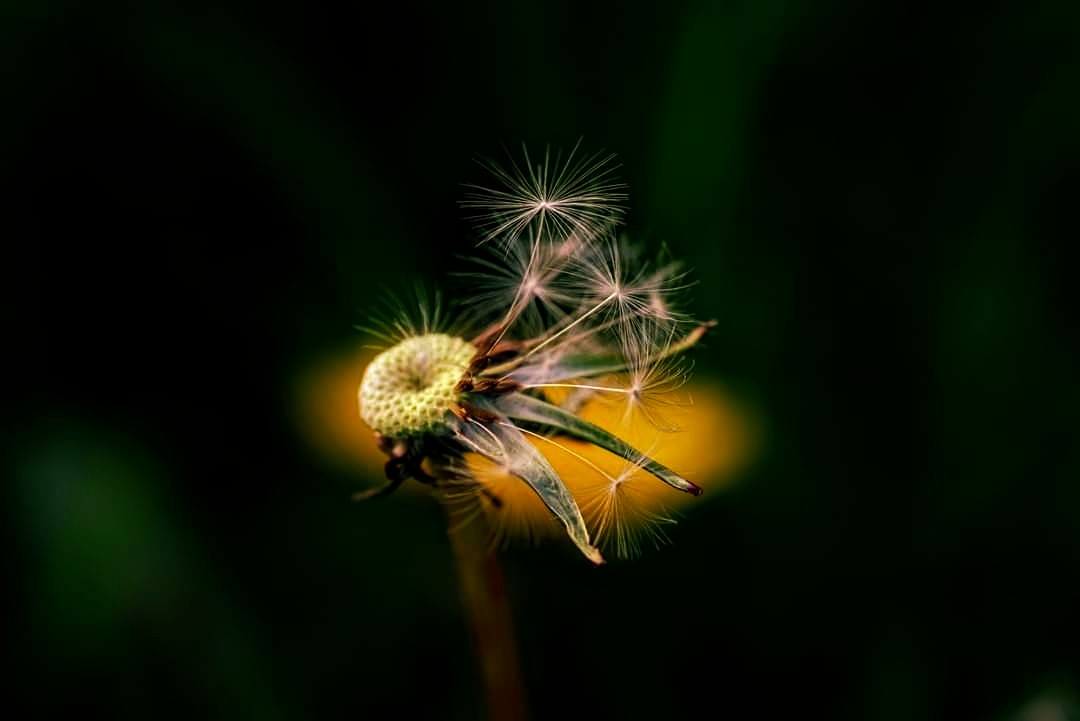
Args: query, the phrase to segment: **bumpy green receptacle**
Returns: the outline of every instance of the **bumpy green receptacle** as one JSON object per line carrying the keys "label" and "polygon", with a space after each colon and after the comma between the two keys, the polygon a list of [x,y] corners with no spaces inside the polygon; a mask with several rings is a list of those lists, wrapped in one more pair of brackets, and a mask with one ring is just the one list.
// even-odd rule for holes
{"label": "bumpy green receptacle", "polygon": [[365,371],[359,391],[360,411],[362,419],[375,430],[389,437],[409,437],[447,430],[447,414],[458,396],[454,389],[476,352],[474,346],[462,339],[443,334],[426,334],[407,339],[377,356]]}

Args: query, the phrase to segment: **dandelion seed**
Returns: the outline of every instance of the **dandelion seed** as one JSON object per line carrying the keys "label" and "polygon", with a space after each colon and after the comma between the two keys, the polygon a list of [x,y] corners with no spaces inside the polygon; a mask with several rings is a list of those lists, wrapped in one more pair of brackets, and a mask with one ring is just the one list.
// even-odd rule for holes
{"label": "dandelion seed", "polygon": [[563,281],[561,269],[567,258],[563,251],[566,244],[542,244],[527,233],[521,243],[511,245],[501,255],[487,254],[468,259],[477,270],[457,274],[469,288],[469,297],[464,303],[467,309],[479,316],[490,315],[490,308],[508,308],[507,320],[518,319],[524,334],[541,334],[544,328],[560,321],[577,300]]}
{"label": "dandelion seed", "polygon": [[622,470],[616,475],[605,474],[582,490],[582,510],[596,529],[597,544],[606,549],[611,548],[618,558],[630,558],[640,555],[644,543],[650,542],[656,547],[668,542],[664,527],[675,523],[674,518],[667,512],[648,510],[648,495],[641,485],[648,481],[647,475],[642,469],[646,456],[640,457],[626,462]]}
{"label": "dandelion seed", "polygon": [[[637,499],[642,483],[663,483],[685,493],[700,495],[699,486],[632,446],[613,431],[586,421],[578,412],[590,402],[624,402],[626,425],[644,421],[668,431],[673,428],[662,415],[690,370],[679,356],[697,343],[710,324],[692,323],[675,309],[674,296],[686,286],[677,264],[646,264],[637,249],[610,231],[623,214],[624,186],[613,178],[609,156],[578,158],[576,145],[564,161],[547,153],[535,167],[528,155],[507,170],[491,165],[492,174],[506,184],[505,190],[472,189],[464,206],[486,212],[479,220],[481,244],[497,240],[497,256],[477,258],[468,275],[470,333],[444,327],[440,312],[422,313],[419,324],[393,319],[381,337],[395,341],[367,366],[358,393],[362,418],[374,430],[377,444],[385,452],[388,483],[363,495],[383,495],[410,477],[432,486],[463,521],[480,516],[494,520],[496,542],[512,532],[525,533],[520,489],[529,489],[528,503],[542,503],[582,553],[596,564],[604,561],[593,539],[622,556],[634,555],[643,536],[660,541],[669,516],[645,511]],[[546,457],[548,453],[570,454],[593,480],[575,496]],[[622,470],[613,473],[570,447],[574,443],[592,444],[623,460]]]}
{"label": "dandelion seed", "polygon": [[[456,523],[462,525],[472,523],[481,517],[489,521],[490,531],[489,543],[493,547],[506,547],[513,541],[533,544],[556,533],[559,527],[541,499],[503,466],[478,453],[449,461],[438,489],[439,496],[447,506]],[[537,522],[546,517],[547,523]]]}
{"label": "dandelion seed", "polygon": [[480,162],[503,187],[497,188],[469,185],[462,207],[478,211],[473,217],[482,233],[482,244],[496,239],[508,246],[518,241],[523,232],[531,228],[540,236],[548,233],[557,238],[583,237],[589,238],[620,219],[625,211],[622,203],[626,200],[625,185],[612,177],[616,168],[613,155],[596,155],[585,157],[579,155],[580,142],[573,147],[564,160],[558,155],[552,161],[550,149],[546,149],[541,164],[534,165],[527,151],[523,148],[523,163],[512,159],[508,169],[490,161]]}

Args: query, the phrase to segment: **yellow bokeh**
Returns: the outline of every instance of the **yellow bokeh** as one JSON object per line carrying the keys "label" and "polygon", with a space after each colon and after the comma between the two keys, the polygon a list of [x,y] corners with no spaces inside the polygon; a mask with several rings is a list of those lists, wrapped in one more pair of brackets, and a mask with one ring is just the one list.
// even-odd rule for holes
{"label": "yellow bokeh", "polygon": [[[624,406],[616,402],[592,401],[579,412],[582,417],[617,434],[630,444],[704,488],[704,497],[694,497],[672,488],[639,468],[628,476],[627,487],[632,486],[635,506],[644,514],[660,514],[679,507],[703,503],[736,480],[739,473],[755,455],[759,442],[758,428],[746,408],[719,384],[696,380],[683,387],[678,395],[689,402],[663,408],[664,419],[677,425],[676,432],[660,430],[638,411],[628,415]],[[381,477],[386,456],[376,447],[371,429],[359,418],[358,389],[363,370],[377,352],[363,347],[325,358],[299,377],[296,387],[296,418],[298,431],[321,457],[340,468],[361,471],[366,485]],[[563,531],[532,489],[518,478],[505,474],[485,459],[469,457],[470,470],[484,488],[503,503],[496,510],[486,496],[472,496],[473,506],[489,511],[499,536],[536,537]],[[628,461],[587,443],[561,438],[554,440],[529,438],[551,463],[581,506],[592,528],[597,520],[589,510],[596,507],[595,499],[608,485],[603,473],[616,477],[628,471]],[[427,491],[420,483],[406,483],[403,489]]]}
{"label": "yellow bokeh", "polygon": [[364,370],[378,351],[362,346],[330,355],[315,363],[298,376],[294,389],[295,418],[298,432],[313,450],[328,462],[344,470],[358,470],[364,473],[366,478],[381,478],[386,457],[375,445],[371,429],[366,426],[359,414],[358,391]]}

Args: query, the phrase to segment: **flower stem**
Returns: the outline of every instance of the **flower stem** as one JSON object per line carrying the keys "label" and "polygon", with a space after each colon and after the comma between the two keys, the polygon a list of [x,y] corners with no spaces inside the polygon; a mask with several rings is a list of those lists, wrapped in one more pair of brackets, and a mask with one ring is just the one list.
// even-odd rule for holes
{"label": "flower stem", "polygon": [[518,666],[512,620],[501,569],[496,554],[488,542],[486,523],[483,518],[476,518],[467,523],[451,522],[449,534],[457,566],[463,604],[470,619],[474,646],[480,665],[486,691],[488,718],[494,721],[526,719],[525,700]]}

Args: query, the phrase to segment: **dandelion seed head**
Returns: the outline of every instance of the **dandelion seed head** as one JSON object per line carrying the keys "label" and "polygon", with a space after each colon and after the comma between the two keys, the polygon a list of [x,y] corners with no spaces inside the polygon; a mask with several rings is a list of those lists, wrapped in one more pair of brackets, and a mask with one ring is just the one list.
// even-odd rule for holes
{"label": "dandelion seed head", "polygon": [[[477,212],[482,254],[472,260],[473,270],[461,276],[467,286],[458,328],[468,318],[469,330],[439,331],[439,312],[424,315],[417,324],[398,317],[382,336],[395,343],[373,359],[360,381],[361,418],[376,432],[377,445],[390,457],[385,466],[391,489],[408,477],[431,485],[462,520],[484,518],[497,540],[538,535],[537,516],[562,529],[588,560],[604,562],[594,541],[621,556],[635,555],[647,538],[659,543],[671,516],[650,506],[651,486],[698,496],[702,488],[625,440],[626,431],[643,424],[668,432],[676,430],[661,411],[676,404],[675,394],[690,370],[678,357],[696,343],[711,324],[693,324],[675,309],[685,276],[673,262],[647,262],[639,247],[615,231],[624,214],[625,187],[614,176],[611,156],[581,154],[577,145],[564,157],[547,151],[535,161],[527,152],[507,166],[485,165],[502,189],[471,186],[462,205]],[[590,406],[621,404],[620,428],[600,426],[584,418]],[[578,469],[568,475],[552,463],[559,456]],[[594,458],[595,448],[607,458]]]}

